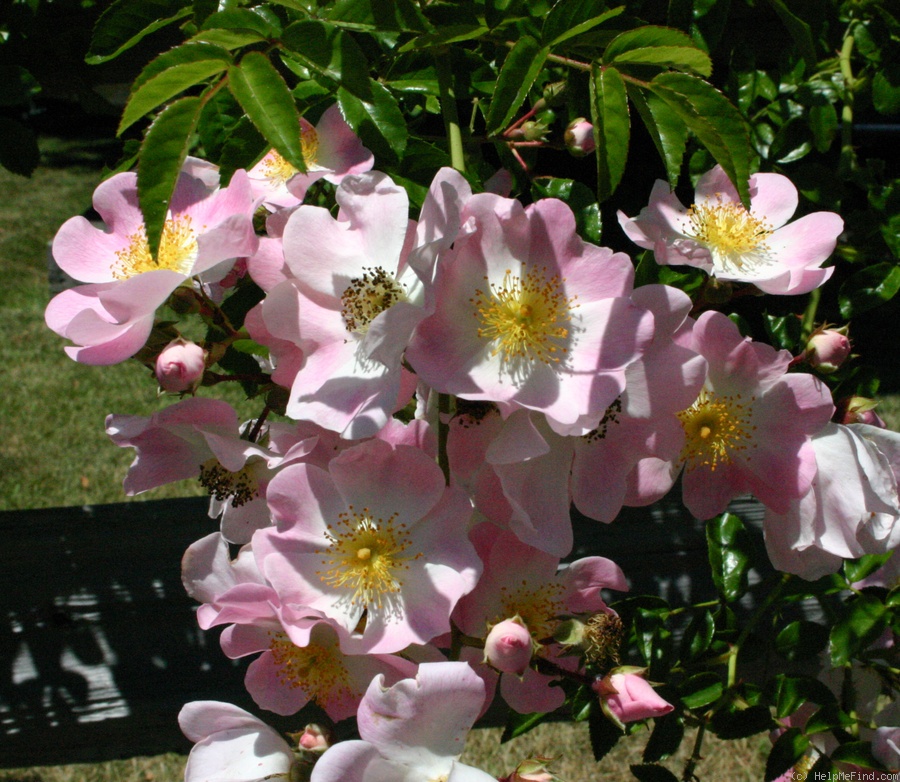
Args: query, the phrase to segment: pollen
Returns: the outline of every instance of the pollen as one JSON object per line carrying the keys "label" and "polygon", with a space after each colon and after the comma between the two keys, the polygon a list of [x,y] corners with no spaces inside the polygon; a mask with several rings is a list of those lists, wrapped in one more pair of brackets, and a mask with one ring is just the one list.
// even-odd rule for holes
{"label": "pollen", "polygon": [[367,507],[358,512],[350,505],[347,511],[340,514],[338,523],[325,534],[331,542],[322,559],[322,569],[316,573],[324,583],[331,587],[345,590],[352,603],[363,608],[389,608],[401,591],[404,573],[409,569],[409,563],[423,555],[410,553],[411,539],[405,524],[397,522],[397,513],[385,519],[374,517]]}
{"label": "pollen", "polygon": [[120,280],[127,279],[144,272],[160,269],[166,269],[189,276],[193,268],[197,255],[197,236],[191,225],[191,217],[187,215],[177,215],[166,220],[162,233],[156,262],[151,255],[144,227],[128,237],[128,245],[115,253],[117,258],[111,268],[113,277]]}
{"label": "pollen", "polygon": [[[266,154],[261,163],[261,170],[263,175],[273,187],[278,187],[282,186],[300,171],[279,153],[273,149]],[[308,169],[314,166],[317,162],[318,144],[318,138],[317,133],[313,126],[304,121],[301,130],[300,140],[303,158]]]}
{"label": "pollen", "polygon": [[691,407],[677,414],[686,435],[686,441],[682,454],[688,471],[703,466],[714,472],[720,464],[730,464],[735,455],[755,446],[753,435],[756,428],[750,421],[754,398],[745,401],[740,394],[729,396],[717,396],[704,390]]}
{"label": "pollen", "polygon": [[537,590],[529,581],[524,579],[516,588],[502,587],[501,594],[502,618],[518,615],[530,630],[533,638],[538,641],[551,637],[556,626],[558,618],[565,613],[563,586],[557,583],[546,583]]}
{"label": "pollen", "polygon": [[488,293],[478,288],[470,301],[479,324],[476,335],[492,344],[492,356],[500,355],[504,364],[514,368],[524,363],[540,362],[553,366],[565,362],[568,350],[566,345],[570,332],[571,311],[576,307],[575,297],[567,298],[563,290],[563,280],[556,276],[547,274],[547,268],[530,268],[523,278],[507,270],[500,284],[490,283]]}
{"label": "pollen", "polygon": [[283,633],[272,634],[270,649],[277,672],[278,681],[284,686],[293,689],[300,688],[311,699],[321,706],[355,697],[359,694],[354,692],[350,677],[338,647],[318,645],[312,642],[308,646],[302,647],[297,646]]}
{"label": "pollen", "polygon": [[239,507],[259,496],[259,488],[252,461],[248,461],[242,469],[236,472],[228,471],[216,458],[211,458],[200,466],[199,482],[209,493],[212,497],[221,502],[230,500],[232,507]]}
{"label": "pollen", "polygon": [[348,331],[352,333],[365,334],[376,317],[395,304],[407,299],[405,288],[380,266],[378,267],[364,267],[362,276],[352,280],[341,296],[342,308],[341,314]]}
{"label": "pollen", "polygon": [[771,226],[750,213],[742,204],[723,200],[720,195],[715,202],[711,201],[700,205],[695,204],[687,211],[688,225],[684,233],[709,248],[716,271],[729,273],[746,272],[771,263],[767,240],[772,232]]}

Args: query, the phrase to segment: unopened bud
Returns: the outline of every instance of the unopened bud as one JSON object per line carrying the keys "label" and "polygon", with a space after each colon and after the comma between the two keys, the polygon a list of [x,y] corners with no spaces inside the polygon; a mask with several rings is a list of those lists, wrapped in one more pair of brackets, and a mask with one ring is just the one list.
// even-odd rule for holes
{"label": "unopened bud", "polygon": [[300,734],[294,734],[300,749],[312,752],[321,753],[328,749],[331,743],[329,734],[323,728],[316,724],[308,724]]}
{"label": "unopened bud", "polygon": [[157,357],[155,368],[155,372],[158,383],[163,390],[172,393],[180,393],[192,391],[196,388],[203,376],[206,366],[207,353],[204,349],[195,343],[179,338],[170,342]]}
{"label": "unopened bud", "polygon": [[545,141],[548,128],[547,124],[541,121],[527,121],[521,125],[522,137],[528,141]]}
{"label": "unopened bud", "polygon": [[643,677],[635,673],[613,673],[595,681],[593,688],[599,697],[604,710],[612,719],[620,724],[651,718],[661,717],[673,710],[673,705],[664,700]]}
{"label": "unopened bud", "polygon": [[569,123],[564,133],[564,142],[566,147],[569,152],[576,156],[584,156],[592,153],[595,148],[595,144],[593,132],[593,125],[582,116]]}
{"label": "unopened bud", "polygon": [[485,639],[484,660],[499,671],[512,673],[520,677],[527,668],[531,660],[533,649],[532,635],[519,616],[505,620],[493,626]]}
{"label": "unopened bud", "polygon": [[836,411],[833,421],[842,424],[866,424],[886,429],[886,424],[874,410],[878,403],[874,400],[858,396],[841,399],[836,405]]}
{"label": "unopened bud", "polygon": [[549,770],[548,765],[557,758],[553,758],[539,756],[534,758],[530,758],[520,763],[517,767],[515,771],[506,777],[501,778],[498,782],[554,782],[559,778]]}
{"label": "unopened bud", "polygon": [[806,346],[806,354],[809,364],[824,373],[830,373],[836,371],[846,360],[850,356],[851,346],[846,327],[839,329],[819,329],[809,339]]}

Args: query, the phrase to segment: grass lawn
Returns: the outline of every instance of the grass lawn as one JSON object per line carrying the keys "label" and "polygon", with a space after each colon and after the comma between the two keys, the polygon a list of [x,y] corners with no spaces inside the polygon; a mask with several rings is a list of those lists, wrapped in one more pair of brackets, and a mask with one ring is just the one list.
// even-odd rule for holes
{"label": "grass lawn", "polygon": [[[157,398],[155,384],[148,371],[134,362],[111,368],[82,367],[63,353],[63,341],[45,327],[42,314],[49,298],[47,282],[47,246],[60,223],[86,209],[100,176],[101,145],[47,140],[44,145],[45,163],[29,181],[0,170],[0,271],[6,284],[0,288],[0,356],[5,371],[0,406],[0,510],[105,503],[123,501],[121,482],[134,454],[131,450],[114,448],[104,433],[104,417],[111,412],[148,415],[173,401]],[[646,735],[630,737],[597,767],[592,760],[586,725],[546,725],[498,750],[498,731],[474,731],[467,751],[469,760],[494,774],[509,773],[518,761],[532,754],[562,756],[556,771],[567,782],[624,779],[626,765],[639,762]],[[184,758],[172,755],[84,766],[0,771],[0,782],[154,782],[181,778]],[[706,741],[698,773],[703,780],[761,780],[769,741],[764,736],[741,742]],[[144,496],[154,499],[200,493],[195,481],[161,488]],[[900,424],[900,404],[895,396],[880,409],[895,428]],[[236,389],[227,397],[245,418],[256,412]],[[666,762],[680,776],[685,757]]]}

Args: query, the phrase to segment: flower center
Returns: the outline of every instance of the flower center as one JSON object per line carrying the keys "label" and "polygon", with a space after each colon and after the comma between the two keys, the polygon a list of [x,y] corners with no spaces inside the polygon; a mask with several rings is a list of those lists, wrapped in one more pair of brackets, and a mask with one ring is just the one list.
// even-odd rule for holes
{"label": "flower center", "polygon": [[151,256],[144,227],[128,237],[128,245],[115,253],[118,259],[111,268],[113,278],[123,280],[145,272],[160,269],[167,269],[187,276],[191,274],[197,255],[197,237],[191,226],[191,219],[189,215],[180,215],[167,219],[164,225],[156,261]]}
{"label": "flower center", "polygon": [[254,461],[262,461],[250,459],[242,469],[236,472],[232,472],[223,467],[217,459],[213,457],[200,466],[199,482],[216,500],[223,502],[230,499],[233,507],[239,507],[259,496],[259,488],[257,479],[254,473]]}
{"label": "flower center", "polygon": [[398,302],[406,300],[406,290],[380,266],[375,268],[365,267],[361,277],[352,279],[350,283],[341,296],[342,308],[342,316],[348,331],[359,334],[365,334],[373,321],[377,316]]}
{"label": "flower center", "polygon": [[754,446],[752,435],[756,428],[748,422],[755,397],[751,397],[749,403],[745,403],[739,393],[733,396],[714,396],[705,389],[691,407],[677,414],[681,422],[686,435],[686,441],[682,454],[688,470],[703,466],[714,472],[719,464],[730,464],[735,453]]}
{"label": "flower center", "polygon": [[[268,152],[261,163],[263,176],[275,187],[282,186],[300,171],[274,149]],[[315,165],[317,160],[318,144],[317,132],[313,126],[304,120],[301,124],[301,131],[300,140],[303,157],[308,169]]]}
{"label": "flower center", "polygon": [[274,662],[278,670],[278,679],[282,685],[293,689],[299,688],[321,706],[351,698],[359,694],[354,692],[349,675],[342,656],[337,646],[323,646],[311,642],[308,646],[298,647],[283,633],[273,634],[270,649]]}
{"label": "flower center", "polygon": [[739,203],[722,201],[720,196],[716,203],[710,202],[701,205],[693,204],[687,213],[689,223],[685,233],[704,245],[710,250],[716,270],[722,272],[739,272],[770,263],[766,241],[773,229],[766,223],[753,215]]}
{"label": "flower center", "polygon": [[397,513],[385,519],[371,517],[368,507],[358,512],[350,505],[347,511],[340,514],[338,524],[325,534],[331,543],[322,562],[326,568],[316,574],[329,586],[347,590],[353,603],[360,607],[373,606],[380,609],[400,592],[403,572],[409,568],[408,562],[421,557],[421,552],[414,555],[406,554],[412,541],[404,523],[396,523]]}
{"label": "flower center", "polygon": [[475,307],[475,314],[480,324],[477,335],[493,344],[492,357],[502,353],[503,364],[514,364],[524,361],[553,365],[565,360],[567,351],[564,342],[569,337],[569,324],[575,298],[567,299],[563,292],[561,279],[557,276],[547,276],[545,267],[539,270],[530,268],[523,278],[506,271],[501,284],[490,283],[489,294],[478,288],[470,301]]}
{"label": "flower center", "polygon": [[516,589],[501,587],[502,619],[518,615],[531,632],[533,638],[538,641],[548,638],[552,635],[559,617],[566,612],[563,600],[563,587],[557,583],[547,583],[537,590],[524,578]]}

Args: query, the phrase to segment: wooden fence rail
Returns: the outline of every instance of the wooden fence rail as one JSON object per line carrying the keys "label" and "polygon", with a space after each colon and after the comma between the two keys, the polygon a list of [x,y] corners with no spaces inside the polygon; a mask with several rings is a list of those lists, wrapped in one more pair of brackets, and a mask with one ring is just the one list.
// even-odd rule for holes
{"label": "wooden fence rail", "polygon": [[[195,625],[195,603],[185,595],[180,578],[180,558],[190,543],[215,529],[203,497],[0,513],[0,531],[7,544],[6,566],[0,570],[0,658],[4,667],[0,681],[0,768],[96,761],[189,749],[177,726],[176,716],[183,703],[198,699],[226,700],[258,713],[242,686],[244,664],[227,660],[219,648],[216,633],[204,633]],[[709,598],[715,594],[706,569],[706,546],[702,524],[686,517],[680,505],[666,501],[646,509],[632,509],[610,526],[576,518],[576,547],[573,558],[597,553],[617,561],[628,576],[634,592],[660,594],[675,605]],[[759,508],[747,503],[737,511],[758,528]],[[306,720],[300,715],[281,724],[296,729]]]}

